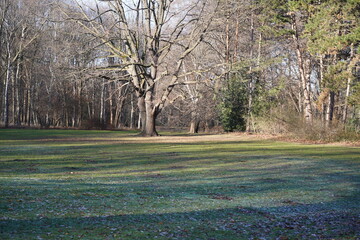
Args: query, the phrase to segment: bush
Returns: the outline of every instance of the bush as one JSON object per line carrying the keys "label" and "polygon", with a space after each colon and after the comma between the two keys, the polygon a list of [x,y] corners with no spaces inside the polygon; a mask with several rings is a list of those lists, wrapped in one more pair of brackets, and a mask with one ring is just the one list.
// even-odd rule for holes
{"label": "bush", "polygon": [[81,126],[82,129],[91,130],[99,130],[112,129],[114,128],[111,124],[105,123],[99,119],[98,118],[96,119],[89,119],[83,122]]}
{"label": "bush", "polygon": [[221,102],[219,105],[220,114],[220,118],[222,123],[223,129],[228,132],[237,131],[244,131],[246,128],[246,120],[247,106],[248,102],[247,97],[248,94],[246,88],[246,84],[248,80],[245,80],[241,74],[238,74],[233,76],[227,80],[227,87],[223,91],[221,95]]}
{"label": "bush", "polygon": [[331,126],[326,126],[324,121],[315,118],[311,124],[304,122],[302,114],[295,111],[287,110],[292,108],[281,107],[283,108],[278,107],[271,110],[267,118],[261,117],[256,119],[256,131],[260,133],[271,134],[281,134],[294,139],[311,141],[316,142],[329,142],[352,141],[360,141],[360,129],[358,124],[352,121],[346,125],[336,120],[332,121]]}

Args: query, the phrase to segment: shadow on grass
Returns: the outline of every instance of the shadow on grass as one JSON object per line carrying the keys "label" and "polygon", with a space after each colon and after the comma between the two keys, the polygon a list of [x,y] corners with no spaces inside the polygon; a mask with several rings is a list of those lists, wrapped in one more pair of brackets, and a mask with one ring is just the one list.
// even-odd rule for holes
{"label": "shadow on grass", "polygon": [[[147,178],[153,178],[160,182],[175,182],[179,179],[183,182],[199,179],[198,172],[204,172],[212,178],[201,175],[201,179],[210,181],[236,179],[240,181],[245,178],[256,178],[256,183],[262,185],[269,185],[276,187],[293,183],[295,188],[300,185],[311,186],[312,182],[311,175],[321,178],[332,180],[323,184],[329,184],[341,181],[360,182],[360,178],[356,169],[359,169],[360,163],[357,159],[360,149],[352,149],[305,146],[290,145],[285,147],[280,145],[270,145],[273,143],[266,141],[233,141],[224,143],[183,143],[175,145],[171,143],[113,144],[100,144],[89,146],[57,147],[44,145],[38,152],[31,150],[26,150],[19,155],[17,151],[6,150],[0,154],[12,160],[3,161],[0,167],[0,174],[16,176],[46,174],[54,174],[65,177],[72,173],[80,178],[96,174],[100,170],[103,177],[125,177],[136,178],[140,177]],[[298,177],[289,182],[289,174]],[[225,178],[216,176],[218,174],[227,176]],[[298,182],[303,178],[307,182]],[[42,159],[36,159],[37,155]],[[187,175],[192,174],[193,178]]]}
{"label": "shadow on grass", "polygon": [[[89,141],[95,144],[81,146],[82,140],[67,147],[67,139],[60,137],[59,143],[64,142],[66,146],[36,145],[5,145],[0,147],[1,165],[0,232],[1,239],[192,239],[221,239],[278,238],[282,236],[291,238],[306,239],[359,237],[359,208],[360,196],[359,159],[360,149],[322,146],[275,143],[268,141],[243,141],[180,143],[121,143],[121,138],[117,140]],[[47,134],[40,136],[46,139]]]}
{"label": "shadow on grass", "polygon": [[[34,239],[38,238],[55,239],[143,239],[151,238],[170,239],[224,239],[275,238],[282,237],[314,239],[324,238],[339,239],[346,237],[353,238],[360,237],[360,228],[359,215],[347,212],[323,211],[324,206],[313,205],[309,204],[305,206],[287,206],[286,212],[299,213],[295,215],[277,216],[255,208],[245,208],[241,207],[187,212],[163,213],[129,214],[110,216],[106,215],[100,216],[68,217],[51,218],[44,216],[26,220],[14,220],[2,218],[0,222],[0,236],[4,239]],[[280,213],[283,210],[275,210]]]}

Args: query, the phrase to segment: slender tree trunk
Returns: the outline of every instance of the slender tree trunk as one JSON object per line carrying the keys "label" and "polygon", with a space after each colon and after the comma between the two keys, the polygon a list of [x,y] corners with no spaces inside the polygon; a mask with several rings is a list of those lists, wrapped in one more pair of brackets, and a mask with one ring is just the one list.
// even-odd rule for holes
{"label": "slender tree trunk", "polygon": [[92,113],[90,101],[88,101],[87,105],[88,115],[89,119],[90,119],[94,118],[92,117]]}
{"label": "slender tree trunk", "polygon": [[[77,115],[78,113],[77,108],[77,104],[74,103],[72,107],[72,127],[76,127],[77,123]],[[73,98],[76,99],[77,94],[76,83],[76,81],[73,85]]]}
{"label": "slender tree trunk", "polygon": [[139,112],[137,124],[137,129],[141,129],[142,127],[142,123],[141,122],[142,120],[141,115],[139,110]]}
{"label": "slender tree trunk", "polygon": [[20,109],[21,105],[20,96],[20,86],[21,88],[20,79],[20,67],[21,69],[20,60],[17,65],[17,68],[15,78],[16,85],[15,92],[14,100],[16,101],[15,116],[15,122],[14,122],[16,126],[20,126],[21,124],[21,113]]}
{"label": "slender tree trunk", "polygon": [[110,85],[111,91],[109,92],[110,96],[110,104],[112,111],[110,118],[110,124],[111,124],[116,128],[121,128],[120,124],[121,120],[120,121],[121,116],[120,114],[122,110],[119,102],[121,101],[121,89],[118,95],[116,94],[115,96],[115,94],[119,88],[118,83],[116,82],[112,83],[115,85],[111,86]]}
{"label": "slender tree trunk", "polygon": [[11,105],[11,109],[12,115],[11,113],[12,118],[11,121],[14,126],[15,126],[16,122],[16,90],[16,68],[13,73],[11,75],[11,83],[12,81],[11,88],[11,94],[12,98]]}
{"label": "slender tree trunk", "polygon": [[114,125],[115,126],[118,128],[120,128],[125,125],[121,120],[122,120],[123,109],[126,97],[125,98],[126,93],[125,91],[124,95],[120,95],[117,100],[116,110],[115,114]]}
{"label": "slender tree trunk", "polygon": [[[321,93],[324,89],[324,57],[322,54],[320,57],[320,62],[319,79],[320,79],[319,84],[319,90]],[[325,122],[326,120],[326,106],[324,102],[322,102],[321,105],[321,118],[322,122]]]}
{"label": "slender tree trunk", "polygon": [[331,126],[331,121],[332,123],[334,113],[335,99],[335,93],[332,91],[330,91],[328,99],[328,102],[326,116],[326,126],[329,127]]}
{"label": "slender tree trunk", "polygon": [[26,121],[28,126],[32,125],[31,124],[31,109],[32,111],[31,104],[31,87],[29,84],[27,87],[27,100],[26,117]]}
{"label": "slender tree trunk", "polygon": [[105,126],[105,80],[103,79],[101,88],[101,92],[100,107],[100,115],[99,115],[101,127]]}
{"label": "slender tree trunk", "polygon": [[347,80],[347,85],[345,99],[344,107],[343,112],[343,116],[342,120],[345,124],[347,122],[348,110],[348,99],[350,95],[351,82],[351,78],[350,76]]}
{"label": "slender tree trunk", "polygon": [[[5,128],[9,127],[9,106],[10,108],[9,99],[9,87],[11,79],[11,74],[12,70],[11,63],[11,57],[10,52],[9,53],[8,52],[7,67],[7,71],[5,84],[4,97],[4,122]],[[10,48],[8,45],[8,50],[9,52],[10,50]]]}
{"label": "slender tree trunk", "polygon": [[113,86],[112,88],[113,83],[111,81],[109,84],[109,105],[110,121],[110,125],[114,125],[114,114],[113,112],[114,108],[113,99]]}
{"label": "slender tree trunk", "polygon": [[[253,102],[253,95],[255,87],[255,81],[253,71],[253,67],[252,63],[251,63],[249,71],[250,71],[249,89],[248,100],[248,105],[246,123],[246,132],[251,132],[251,118]],[[254,52],[254,48],[253,50],[254,44],[254,30],[255,32],[254,23],[254,16],[253,12],[251,12],[250,25],[250,55],[249,57],[251,61],[253,60]]]}
{"label": "slender tree trunk", "polygon": [[235,38],[234,48],[233,61],[235,62],[237,61],[239,40],[239,20],[237,17],[236,22]]}
{"label": "slender tree trunk", "polygon": [[20,120],[20,101],[19,97],[20,85],[20,76],[21,64],[22,58],[23,44],[25,37],[26,27],[23,27],[22,29],[20,42],[19,49],[20,50],[18,50],[20,54],[16,60],[16,72],[14,78],[14,83],[13,87],[14,91],[13,102],[14,109],[13,110],[13,114],[14,124],[17,126],[21,125]]}
{"label": "slender tree trunk", "polygon": [[350,91],[352,78],[350,76],[352,75],[351,71],[352,69],[352,65],[351,63],[354,56],[354,44],[351,44],[350,61],[350,63],[348,67],[349,71],[349,76],[347,80],[347,84],[346,91],[344,107],[343,112],[343,117],[342,121],[345,123],[347,122],[348,108],[348,99],[350,95]]}
{"label": "slender tree trunk", "polygon": [[302,87],[302,85],[301,78],[298,84],[298,89],[300,89],[298,93],[298,107],[300,112],[303,113],[304,111],[303,98],[302,89],[301,91]]}
{"label": "slender tree trunk", "polygon": [[95,120],[96,116],[96,105],[98,105],[94,103],[98,103],[98,101],[96,97],[96,84],[94,80],[93,82],[93,87],[92,102],[92,119]]}
{"label": "slender tree trunk", "polygon": [[311,72],[311,60],[309,59],[307,59],[305,67],[305,77],[304,82],[305,80],[304,95],[304,114],[305,120],[307,123],[311,123],[313,119],[312,109],[311,100],[311,82],[310,78]]}
{"label": "slender tree trunk", "polygon": [[226,36],[225,45],[225,62],[227,66],[227,73],[226,71],[225,75],[226,80],[229,80],[230,76],[229,71],[230,73],[230,37],[229,22],[229,18],[227,18],[226,21],[226,25],[225,32]]}
{"label": "slender tree trunk", "polygon": [[295,47],[298,63],[300,75],[301,82],[301,86],[303,101],[303,107],[304,105],[303,111],[305,122],[310,123],[311,123],[313,118],[312,114],[311,97],[311,84],[310,80],[311,68],[311,61],[310,59],[306,59],[305,55],[302,51],[302,49],[300,45],[300,41],[298,33],[296,17],[294,15],[292,26],[293,31],[294,29],[293,39]]}
{"label": "slender tree trunk", "polygon": [[134,115],[135,111],[134,104],[134,97],[132,92],[131,95],[131,106],[130,121],[130,129],[133,129],[134,127]]}
{"label": "slender tree trunk", "polygon": [[83,83],[81,79],[80,81],[80,85],[78,89],[78,119],[77,117],[78,126],[81,127],[82,123],[82,113],[83,115],[82,110],[82,93]]}
{"label": "slender tree trunk", "polygon": [[28,101],[28,86],[26,81],[24,85],[23,100],[23,110],[22,121],[25,125],[27,122],[27,115],[28,103],[27,99]]}

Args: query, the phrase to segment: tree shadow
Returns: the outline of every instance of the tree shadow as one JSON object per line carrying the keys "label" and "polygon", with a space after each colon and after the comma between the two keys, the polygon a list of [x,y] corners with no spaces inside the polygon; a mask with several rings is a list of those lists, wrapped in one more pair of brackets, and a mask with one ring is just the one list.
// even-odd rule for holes
{"label": "tree shadow", "polygon": [[[269,141],[237,141],[214,143],[121,143],[110,140],[88,146],[76,145],[68,148],[61,146],[45,146],[37,152],[25,151],[20,154],[9,150],[0,153],[11,160],[1,162],[0,173],[7,177],[1,179],[0,224],[0,238],[5,239],[95,239],[224,239],[277,238],[284,236],[301,239],[359,237],[359,224],[360,180],[358,172],[360,148],[317,147],[312,145],[299,147],[289,144],[275,146]],[[122,209],[122,202],[127,202],[130,207]],[[177,203],[184,209],[179,211]],[[33,158],[26,159],[26,155]]]}
{"label": "tree shadow", "polygon": [[[359,213],[330,210],[325,205],[331,203],[311,204],[302,205],[293,203],[286,206],[270,209],[262,209],[243,207],[226,208],[220,209],[191,211],[185,212],[132,214],[73,217],[65,217],[51,218],[44,216],[40,216],[30,219],[18,219],[2,218],[0,222],[0,235],[5,239],[19,239],[25,236],[26,239],[46,238],[51,239],[150,239],[158,238],[163,239],[249,239],[262,238],[271,239],[281,237],[308,239],[327,239],[356,238],[360,236],[360,230]],[[284,212],[288,214],[279,215],[271,212]]]}

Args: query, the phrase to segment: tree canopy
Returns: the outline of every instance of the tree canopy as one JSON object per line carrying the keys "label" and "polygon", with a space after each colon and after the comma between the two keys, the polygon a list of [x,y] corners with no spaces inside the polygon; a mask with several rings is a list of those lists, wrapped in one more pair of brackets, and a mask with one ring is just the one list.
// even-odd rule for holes
{"label": "tree canopy", "polygon": [[279,133],[290,130],[296,126],[321,126],[326,129],[333,128],[344,128],[359,131],[360,105],[359,41],[360,37],[359,17],[360,2],[356,0],[287,1],[277,0],[266,1],[236,0],[185,0],[88,1],[74,0],[60,1],[46,0],[41,2],[30,0],[0,0],[0,52],[1,122],[5,127],[14,126],[66,127],[87,128],[139,128],[144,135],[153,136],[158,134],[155,126],[180,128],[189,126],[192,133],[200,130],[223,129],[227,131],[272,132]]}

